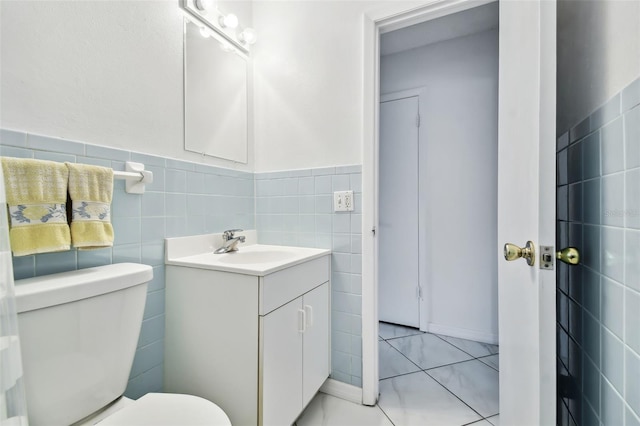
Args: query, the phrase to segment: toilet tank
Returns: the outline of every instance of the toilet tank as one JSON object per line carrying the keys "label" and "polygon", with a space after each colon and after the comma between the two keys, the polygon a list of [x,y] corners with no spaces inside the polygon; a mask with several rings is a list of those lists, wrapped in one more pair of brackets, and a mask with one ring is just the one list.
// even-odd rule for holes
{"label": "toilet tank", "polygon": [[121,396],[126,388],[139,336],[146,298],[147,283],[153,278],[151,266],[129,263],[120,263],[16,281],[15,288],[29,422],[32,426],[43,425],[68,425],[94,413]]}

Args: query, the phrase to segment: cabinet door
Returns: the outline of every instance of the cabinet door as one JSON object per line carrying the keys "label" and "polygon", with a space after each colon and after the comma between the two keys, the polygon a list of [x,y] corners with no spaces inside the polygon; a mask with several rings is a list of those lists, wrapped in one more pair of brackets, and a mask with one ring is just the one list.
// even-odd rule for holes
{"label": "cabinet door", "polygon": [[275,426],[290,425],[300,413],[302,405],[302,350],[303,330],[302,298],[298,298],[292,301],[261,318],[262,340],[262,358],[261,366],[262,377],[261,396],[262,426]]}
{"label": "cabinet door", "polygon": [[317,392],[329,375],[329,284],[325,283],[303,296],[303,309],[305,310],[306,328],[304,335],[303,348],[303,406],[307,405]]}

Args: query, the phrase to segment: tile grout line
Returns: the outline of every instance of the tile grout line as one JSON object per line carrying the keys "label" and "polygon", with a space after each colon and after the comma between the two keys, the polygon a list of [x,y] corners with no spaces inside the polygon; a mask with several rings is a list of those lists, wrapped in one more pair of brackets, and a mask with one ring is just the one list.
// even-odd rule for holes
{"label": "tile grout line", "polygon": [[395,424],[390,417],[379,404],[380,403],[376,402],[376,406],[383,414],[389,421],[393,426],[397,426]]}
{"label": "tile grout line", "polygon": [[476,421],[476,422],[481,420],[485,417],[477,411],[463,400],[456,394],[445,386],[432,376],[425,371],[423,371],[427,376],[433,380],[439,385],[452,395],[459,400],[466,406],[482,418],[477,420]]}
{"label": "tile grout line", "polygon": [[[413,364],[420,368],[422,372],[437,383],[448,392],[454,396],[474,412],[482,418],[466,424],[467,425],[483,421],[486,421],[493,426],[493,423],[489,421],[489,417],[494,417],[500,414],[499,412],[485,417],[468,404],[460,397],[428,373],[428,371],[443,367],[451,366],[475,360],[499,373],[500,370],[482,361],[481,358],[485,358],[496,355],[499,355],[499,352],[481,356],[475,356],[457,346],[438,335],[433,333],[419,332],[421,333],[412,334],[404,336],[396,336],[386,339],[379,335],[381,339],[389,344],[393,348]],[[442,365],[427,369],[423,369],[397,348],[389,343],[388,340],[410,337],[423,334],[431,334],[437,337],[441,340],[445,342],[471,357],[470,359]],[[385,380],[417,373],[418,371],[388,377],[380,380]],[[384,412],[381,406],[380,409]],[[392,420],[387,416],[390,421]]]}

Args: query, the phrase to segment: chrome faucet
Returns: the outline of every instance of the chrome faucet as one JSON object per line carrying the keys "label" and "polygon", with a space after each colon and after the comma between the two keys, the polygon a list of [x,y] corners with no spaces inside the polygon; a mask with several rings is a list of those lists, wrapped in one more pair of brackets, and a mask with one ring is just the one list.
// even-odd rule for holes
{"label": "chrome faucet", "polygon": [[237,246],[239,242],[244,243],[245,241],[245,236],[235,236],[235,232],[242,232],[242,229],[234,229],[230,230],[227,230],[223,232],[224,245],[214,251],[215,254],[222,254],[236,251],[238,250]]}

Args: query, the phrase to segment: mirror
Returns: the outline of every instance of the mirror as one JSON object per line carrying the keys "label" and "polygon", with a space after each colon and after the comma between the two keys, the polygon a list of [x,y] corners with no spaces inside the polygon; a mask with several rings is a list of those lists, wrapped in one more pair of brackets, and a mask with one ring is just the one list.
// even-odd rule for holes
{"label": "mirror", "polygon": [[184,29],[184,98],[185,150],[246,164],[248,160],[248,64],[247,59],[230,46],[230,44],[209,31],[206,38],[201,34],[200,27],[185,18]]}

